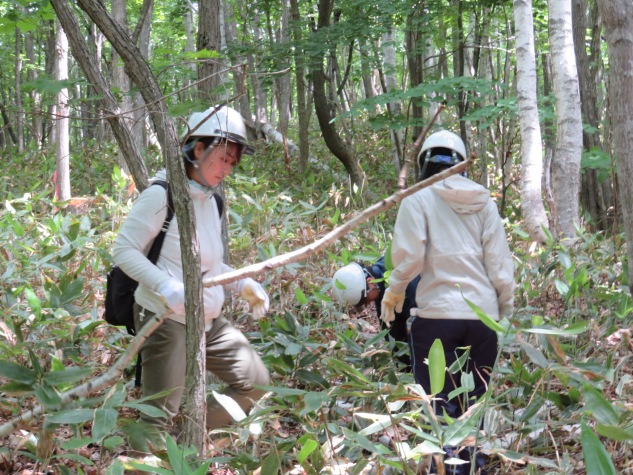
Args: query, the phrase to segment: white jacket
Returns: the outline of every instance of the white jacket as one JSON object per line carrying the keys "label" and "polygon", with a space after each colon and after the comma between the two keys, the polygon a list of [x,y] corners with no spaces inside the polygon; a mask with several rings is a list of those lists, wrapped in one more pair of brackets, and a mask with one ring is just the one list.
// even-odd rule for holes
{"label": "white jacket", "polygon": [[[125,273],[140,283],[135,293],[135,302],[154,313],[162,314],[168,309],[156,291],[160,285],[171,277],[183,281],[183,276],[178,222],[175,214],[171,221],[156,265],[151,264],[146,256],[154,239],[159,233],[167,214],[167,192],[162,186],[149,186],[135,201],[115,240],[113,250],[113,260]],[[202,275],[206,278],[217,276],[234,269],[223,263],[224,252],[221,235],[221,220],[212,191],[202,187],[190,181],[189,190],[193,204],[200,254]],[[221,285],[203,289],[204,312],[206,330],[210,329],[212,321],[220,314],[224,301],[224,289]],[[227,289],[241,291],[242,280],[225,286]],[[185,324],[185,315],[172,314],[169,318]],[[163,169],[150,182],[157,180],[166,181],[166,173]]]}
{"label": "white jacket", "polygon": [[419,317],[433,319],[477,319],[476,315],[465,302],[464,298],[470,300],[492,318],[497,319],[501,316],[510,316],[513,310],[513,295],[515,287],[512,258],[499,214],[488,190],[463,176],[454,175],[427,188],[421,190],[403,200],[397,216],[391,253],[394,268],[389,278],[389,287],[396,293],[404,292],[409,281],[421,273],[421,280],[417,288],[416,299]]}

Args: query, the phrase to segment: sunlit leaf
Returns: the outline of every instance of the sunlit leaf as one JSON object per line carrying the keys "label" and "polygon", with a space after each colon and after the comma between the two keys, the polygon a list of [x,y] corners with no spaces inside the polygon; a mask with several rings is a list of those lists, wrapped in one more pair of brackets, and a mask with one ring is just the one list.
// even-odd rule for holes
{"label": "sunlit leaf", "polygon": [[436,339],[433,343],[429,352],[428,361],[429,359],[429,374],[432,394],[438,394],[444,389],[446,372],[446,359],[442,343],[440,339]]}

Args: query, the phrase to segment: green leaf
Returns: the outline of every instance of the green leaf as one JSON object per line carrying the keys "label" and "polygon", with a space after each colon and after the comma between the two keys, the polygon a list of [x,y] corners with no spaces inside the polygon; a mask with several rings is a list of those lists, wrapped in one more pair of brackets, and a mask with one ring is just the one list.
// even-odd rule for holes
{"label": "green leaf", "polygon": [[261,473],[266,474],[273,475],[279,473],[280,462],[279,455],[276,450],[272,450],[267,457],[263,460],[261,468]]}
{"label": "green leaf", "polygon": [[601,392],[586,383],[582,390],[583,396],[585,400],[585,410],[591,413],[597,422],[606,425],[616,426],[619,421],[619,415],[610,402],[605,398]]}
{"label": "green leaf", "polygon": [[304,407],[299,411],[300,415],[304,416],[312,412],[318,411],[322,406],[328,398],[327,393],[323,392],[309,392],[303,397]]}
{"label": "green leaf", "polygon": [[105,437],[111,435],[112,431],[116,425],[118,413],[115,409],[96,409],[94,412],[92,431],[92,435],[95,440],[100,441]]}
{"label": "green leaf", "polygon": [[61,460],[69,460],[74,461],[87,466],[93,466],[94,462],[87,458],[80,455],[66,452],[58,455],[54,455],[50,458]]}
{"label": "green leaf", "polygon": [[587,425],[583,421],[581,428],[581,438],[584,461],[585,461],[585,473],[593,475],[616,475],[616,471],[612,460],[606,449],[599,439]]}
{"label": "green leaf", "polygon": [[375,453],[386,455],[391,453],[388,448],[381,444],[374,444],[371,440],[364,436],[360,434],[346,428],[342,428],[343,433],[346,439],[361,447],[370,452]]}
{"label": "green leaf", "polygon": [[17,382],[11,382],[5,385],[0,386],[0,392],[12,395],[22,395],[26,393],[30,393],[34,391],[35,387],[34,385]]}
{"label": "green leaf", "polygon": [[166,447],[169,461],[171,465],[173,470],[175,474],[189,475],[192,471],[188,464],[185,461],[185,456],[184,451],[180,449],[172,437],[169,434],[166,439]]}
{"label": "green leaf", "polygon": [[322,388],[326,388],[330,387],[330,382],[321,375],[313,371],[309,371],[304,369],[299,369],[295,374],[296,379],[301,382],[311,384],[318,386]]}
{"label": "green leaf", "polygon": [[633,428],[627,430],[617,426],[612,426],[600,424],[597,424],[595,428],[598,433],[603,436],[615,440],[624,442],[625,441],[633,441]]}
{"label": "green leaf", "polygon": [[61,407],[61,398],[59,394],[56,389],[42,381],[41,383],[36,386],[34,391],[34,395],[45,407],[54,409]]}
{"label": "green leaf", "polygon": [[28,385],[34,383],[37,375],[34,371],[30,369],[17,364],[6,361],[0,360],[0,376],[6,377],[10,380]]}
{"label": "green leaf", "polygon": [[148,404],[132,402],[128,402],[122,406],[135,409],[151,417],[156,418],[165,417],[165,413],[160,409],[154,406]]}
{"label": "green leaf", "polygon": [[271,386],[257,386],[264,390],[269,391],[282,396],[300,396],[306,394],[305,390],[290,388]]}
{"label": "green leaf", "polygon": [[496,321],[490,317],[477,306],[472,302],[464,297],[464,299],[469,306],[475,313],[478,318],[489,328],[499,334],[505,334],[506,330]]}
{"label": "green leaf", "polygon": [[297,459],[301,465],[313,451],[319,447],[319,443],[312,439],[308,439],[301,449]]}
{"label": "green leaf", "polygon": [[44,374],[43,380],[50,385],[55,386],[76,382],[90,375],[91,371],[89,368],[77,367],[70,367],[59,371],[52,371]]}
{"label": "green leaf", "polygon": [[41,313],[42,307],[41,302],[31,287],[27,286],[24,290],[25,296],[31,310],[37,318],[41,318]]}
{"label": "green leaf", "polygon": [[117,436],[106,437],[102,442],[102,446],[108,450],[113,451],[118,447],[119,447],[125,444],[125,439],[122,437],[117,435]]}
{"label": "green leaf", "polygon": [[297,288],[295,292],[295,296],[300,305],[304,305],[308,303],[308,300],[304,292],[298,287]]}
{"label": "green leaf", "polygon": [[556,328],[534,328],[524,329],[518,330],[527,333],[539,334],[560,335],[575,335],[580,334],[586,331],[590,322],[588,321],[581,321],[579,322],[575,322],[564,329]]}
{"label": "green leaf", "polygon": [[47,416],[47,422],[58,424],[79,424],[87,422],[92,420],[94,412],[92,409],[72,409],[57,412]]}
{"label": "green leaf", "polygon": [[431,386],[431,394],[439,394],[443,389],[445,385],[446,361],[442,343],[440,339],[436,339],[433,343],[429,352],[428,361],[429,359],[429,374]]}
{"label": "green leaf", "polygon": [[97,441],[92,438],[76,437],[65,441],[61,446],[64,450],[74,450],[79,449]]}
{"label": "green leaf", "polygon": [[72,281],[69,285],[64,288],[61,298],[62,306],[82,297],[83,293],[84,282],[83,278],[79,278]]}
{"label": "green leaf", "polygon": [[528,343],[524,341],[520,345],[521,348],[526,354],[533,363],[542,368],[546,368],[549,367],[550,363],[544,355],[541,350]]}
{"label": "green leaf", "polygon": [[370,382],[367,377],[355,368],[339,360],[331,358],[327,358],[326,361],[327,365],[336,373],[340,374],[341,376],[345,375],[354,380],[364,384],[369,384]]}

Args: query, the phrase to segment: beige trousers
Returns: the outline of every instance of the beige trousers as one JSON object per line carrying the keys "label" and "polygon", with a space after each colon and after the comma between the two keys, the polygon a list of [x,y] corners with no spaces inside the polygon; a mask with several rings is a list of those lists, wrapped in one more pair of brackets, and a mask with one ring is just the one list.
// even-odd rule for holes
{"label": "beige trousers", "polygon": [[[140,351],[142,358],[142,378],[141,383],[143,398],[169,390],[173,390],[167,394],[146,402],[166,412],[166,417],[156,418],[141,412],[140,420],[153,426],[160,430],[169,430],[173,419],[178,413],[184,388],[186,367],[185,346],[185,325],[168,319],[147,339]],[[269,373],[257,352],[251,347],[246,337],[224,317],[220,316],[214,322],[211,328],[206,334],[206,368],[227,385],[222,392],[236,401],[246,413],[252,406],[254,401],[265,393],[252,385],[269,385]],[[233,420],[224,407],[217,402],[213,396],[207,398],[207,430],[228,426]],[[153,313],[135,304],[135,325],[138,330],[152,317]]]}

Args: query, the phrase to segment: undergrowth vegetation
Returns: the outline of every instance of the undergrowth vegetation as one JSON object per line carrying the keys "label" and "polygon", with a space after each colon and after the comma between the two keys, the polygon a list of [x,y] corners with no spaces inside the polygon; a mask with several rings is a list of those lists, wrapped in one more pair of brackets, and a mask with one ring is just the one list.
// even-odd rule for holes
{"label": "undergrowth vegetation", "polygon": [[[633,473],[633,386],[631,324],[633,304],[627,290],[624,241],[622,234],[608,235],[581,228],[574,248],[551,241],[543,248],[534,247],[523,230],[517,208],[505,210],[507,231],[515,258],[516,312],[510,321],[489,322],[500,334],[501,347],[488,394],[458,421],[434,412],[433,403],[393,357],[394,343],[387,341],[373,313],[352,314],[330,299],[330,277],[337,268],[353,260],[374,261],[387,250],[396,213],[393,209],[367,222],[319,254],[258,276],[271,296],[271,312],[259,322],[251,321],[238,298],[226,310],[257,346],[272,374],[272,386],[250,415],[225,431],[212,434],[214,449],[204,464],[196,466],[187,449],[169,441],[164,467],[152,469],[158,473],[250,473],[260,469],[262,474],[375,473],[418,473],[443,446],[467,443],[481,445],[489,456],[489,473],[567,474],[594,473]],[[125,437],[134,437],[135,410],[149,410],[131,386],[132,366],[124,381],[89,398],[62,404],[62,393],[108,370],[130,340],[123,330],[107,326],[100,318],[111,242],[130,205],[125,177],[114,166],[112,149],[91,148],[92,166],[73,178],[74,193],[82,198],[63,210],[53,200],[50,158],[39,155],[5,162],[0,223],[0,415],[2,424],[39,405],[43,414],[10,430],[0,448],[0,471],[16,472],[30,464],[43,473],[50,466],[59,473],[124,473]],[[256,156],[243,162],[226,184],[232,266],[237,268],[304,247],[395,190],[396,181],[387,157],[372,156],[366,190],[351,190],[337,161],[317,163],[311,173],[300,175],[291,164],[285,166],[278,146],[261,146]],[[519,198],[509,189],[509,206]],[[72,158],[79,164],[88,152]]]}

